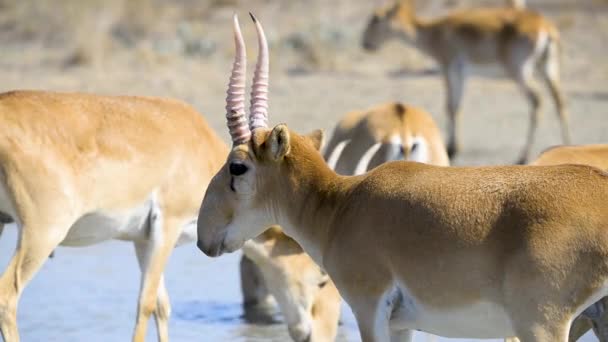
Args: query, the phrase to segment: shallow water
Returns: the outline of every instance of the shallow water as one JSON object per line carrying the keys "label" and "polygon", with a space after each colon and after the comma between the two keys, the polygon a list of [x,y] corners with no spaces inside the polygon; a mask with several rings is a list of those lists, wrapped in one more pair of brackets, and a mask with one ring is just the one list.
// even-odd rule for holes
{"label": "shallow water", "polygon": [[[19,307],[18,318],[22,341],[89,341],[126,341],[130,339],[133,327],[140,274],[131,243],[112,241],[84,248],[58,248],[54,258],[47,261],[23,293]],[[238,272],[239,252],[214,259],[209,258],[200,253],[192,243],[176,249],[170,260],[165,274],[172,305],[172,314],[170,322],[170,336],[172,341],[289,341],[286,328],[283,324],[255,325],[245,323],[242,318]],[[18,231],[12,226],[8,226],[0,240],[0,264],[3,270],[13,253]],[[358,335],[353,317],[348,307],[344,305],[342,323],[337,341],[359,341]],[[148,341],[156,340],[153,320],[149,325]],[[427,335],[417,333],[415,342],[423,342],[430,339]],[[439,338],[435,341],[469,341]],[[593,337],[587,336],[583,341],[595,341]]]}

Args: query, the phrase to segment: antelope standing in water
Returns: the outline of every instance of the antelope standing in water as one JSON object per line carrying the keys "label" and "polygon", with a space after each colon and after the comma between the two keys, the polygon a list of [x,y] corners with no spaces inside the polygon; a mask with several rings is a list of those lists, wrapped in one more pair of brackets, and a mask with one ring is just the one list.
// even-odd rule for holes
{"label": "antelope standing in water", "polygon": [[[608,145],[602,144],[594,145],[558,146],[545,150],[531,165],[545,165],[574,164],[580,164],[593,166],[603,170],[608,170]],[[599,301],[593,304],[574,320],[570,332],[570,342],[576,341],[589,330],[592,329],[601,342],[608,342],[608,297],[604,297]]]}
{"label": "antelope standing in water", "polygon": [[219,169],[228,149],[197,111],[182,102],[161,98],[104,96],[76,93],[57,93],[37,91],[18,91],[0,94],[0,225],[14,221],[19,228],[19,238],[16,251],[0,279],[0,330],[5,341],[19,341],[16,317],[18,301],[24,288],[56,246],[85,246],[111,239],[133,241],[142,276],[133,341],[144,341],[150,314],[154,315],[160,342],[168,340],[169,299],[163,278],[163,269],[175,245],[195,239],[195,221],[201,198],[214,173]]}
{"label": "antelope standing in water", "polygon": [[363,35],[363,46],[366,50],[375,51],[387,40],[397,38],[411,44],[434,59],[441,68],[447,92],[446,104],[448,117],[448,155],[454,157],[460,149],[459,132],[460,110],[465,83],[470,67],[476,65],[497,65],[504,68],[509,78],[516,82],[526,96],[531,108],[529,126],[525,144],[520,154],[518,163],[524,164],[528,158],[534,140],[541,111],[542,98],[534,73],[539,71],[549,90],[554,101],[561,124],[561,136],[565,145],[570,143],[568,115],[560,84],[560,73],[559,56],[560,36],[555,26],[544,17],[530,10],[514,8],[482,8],[457,11],[440,18],[429,20],[418,17],[415,12],[411,0],[401,0],[395,4],[376,10],[368,24]]}
{"label": "antelope standing in water", "polygon": [[[360,176],[339,176],[329,168],[319,152],[321,134],[299,135],[283,124],[268,128],[266,96],[258,98],[260,111],[252,111],[249,123],[243,110],[229,111],[228,120],[234,144],[225,164],[209,184],[199,213],[197,247],[212,258],[240,249],[246,241],[257,236],[269,225],[278,224],[292,237],[326,270],[355,314],[363,342],[407,338],[412,328],[448,337],[493,338],[516,336],[523,342],[567,341],[571,321],[587,307],[608,293],[608,174],[592,167],[580,165],[540,166],[442,167],[412,162],[388,162]],[[243,102],[242,98],[231,105]]]}

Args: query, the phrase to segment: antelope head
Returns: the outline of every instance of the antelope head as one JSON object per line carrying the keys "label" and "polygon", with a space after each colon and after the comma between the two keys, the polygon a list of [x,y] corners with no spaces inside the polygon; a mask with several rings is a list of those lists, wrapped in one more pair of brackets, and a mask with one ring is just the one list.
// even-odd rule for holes
{"label": "antelope head", "polygon": [[371,17],[364,31],[362,43],[363,48],[368,51],[376,51],[387,41],[394,38],[404,37],[407,39],[412,40],[415,36],[416,31],[415,26],[414,14],[410,0],[402,0],[395,3],[378,8]]}
{"label": "antelope head", "polygon": [[270,226],[279,222],[276,208],[269,196],[276,189],[284,192],[289,190],[281,187],[277,182],[278,174],[290,153],[293,141],[302,142],[308,147],[315,149],[320,158],[319,150],[322,138],[321,132],[317,131],[310,137],[301,136],[290,132],[286,125],[281,124],[271,129],[268,128],[268,89],[269,61],[267,41],[261,24],[252,14],[251,17],[256,26],[259,52],[251,91],[250,114],[248,120],[245,111],[245,80],[246,64],[245,46],[240,30],[237,17],[234,15],[234,30],[236,53],[226,98],[227,122],[233,145],[225,164],[214,177],[208,187],[200,209],[197,226],[198,238],[197,246],[208,256],[218,256],[225,252],[232,252],[241,248],[246,241],[259,235]]}

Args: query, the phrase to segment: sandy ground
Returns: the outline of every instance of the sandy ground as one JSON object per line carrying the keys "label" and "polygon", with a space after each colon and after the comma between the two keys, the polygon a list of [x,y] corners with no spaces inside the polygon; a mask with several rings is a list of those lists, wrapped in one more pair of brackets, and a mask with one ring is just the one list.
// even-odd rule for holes
{"label": "sandy ground", "polygon": [[[315,0],[309,1],[209,1],[215,4],[205,12],[195,12],[186,19],[173,15],[159,16],[152,25],[159,29],[139,41],[128,44],[115,41],[103,47],[99,60],[92,64],[65,66],[72,47],[69,40],[47,40],[54,34],[52,24],[47,29],[43,20],[32,24],[35,33],[45,32],[44,39],[37,35],[24,37],[9,26],[16,21],[5,12],[0,17],[0,92],[15,89],[44,89],[62,91],[82,91],[111,94],[159,95],[180,98],[195,105],[228,143],[228,136],[224,120],[224,97],[232,56],[230,17],[234,11],[240,14],[243,28],[249,47],[250,66],[254,64],[256,49],[253,26],[247,19],[246,11],[253,10],[264,24],[271,44],[271,68],[270,119],[273,124],[284,122],[301,133],[320,127],[330,132],[336,121],[347,111],[370,107],[381,102],[397,100],[427,109],[444,130],[445,124],[443,83],[434,71],[436,67],[428,59],[400,43],[393,43],[375,55],[366,54],[359,48],[360,34],[371,10],[378,1]],[[564,44],[562,64],[563,87],[570,111],[573,142],[578,144],[608,142],[608,122],[605,118],[608,104],[608,2],[604,0],[530,0],[530,7],[537,9],[553,20],[561,30]],[[515,160],[523,143],[528,121],[528,105],[514,83],[497,77],[472,77],[468,82],[463,105],[462,139],[463,149],[455,165],[508,164]],[[560,143],[559,126],[552,104],[546,96],[546,105],[533,152],[537,153],[548,146]],[[500,5],[499,1],[436,0],[420,3],[424,15],[439,15],[456,6],[470,6],[482,3]],[[209,51],[196,54],[186,54],[181,44],[175,37],[180,27],[194,27],[192,35],[210,46]],[[10,8],[11,1],[0,1],[0,8]],[[63,27],[68,32],[79,32],[81,27]]]}
{"label": "sandy ground", "polygon": [[[397,100],[428,109],[443,130],[445,126],[443,82],[433,71],[436,67],[429,60],[412,49],[395,41],[377,54],[369,55],[359,48],[360,34],[374,3],[364,1],[309,1],[252,1],[235,6],[219,7],[194,23],[204,23],[202,35],[216,46],[214,53],[205,57],[184,55],[172,50],[146,48],[165,38],[152,39],[127,47],[114,45],[95,66],[63,67],[63,61],[68,52],[59,44],[46,44],[37,40],[23,41],[4,37],[0,63],[0,90],[28,88],[122,94],[156,95],[176,97],[194,104],[227,141],[227,135],[223,120],[224,94],[232,56],[230,17],[234,10],[241,15],[242,26],[248,42],[250,65],[254,64],[256,49],[253,27],[246,16],[246,10],[254,10],[265,25],[271,45],[271,123],[283,122],[300,132],[321,128],[330,131],[337,119],[349,110],[366,108],[385,101]],[[608,2],[592,0],[531,0],[529,6],[539,10],[555,21],[563,33],[563,86],[570,109],[574,144],[608,142],[608,120],[603,120],[608,102],[608,60],[606,56],[608,40]],[[518,89],[511,81],[494,77],[472,77],[468,82],[464,100],[462,130],[463,152],[455,164],[492,164],[514,162],[523,143],[528,121],[528,104]],[[546,97],[544,113],[534,151],[539,151],[551,145],[560,143],[558,124],[551,101]],[[473,1],[429,1],[420,6],[424,15],[438,15],[455,6],[472,5]]]}

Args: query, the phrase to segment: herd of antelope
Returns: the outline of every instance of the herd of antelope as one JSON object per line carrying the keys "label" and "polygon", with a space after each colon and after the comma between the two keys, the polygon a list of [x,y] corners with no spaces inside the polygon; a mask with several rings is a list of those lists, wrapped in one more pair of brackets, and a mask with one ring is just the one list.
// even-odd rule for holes
{"label": "herd of antelope", "polygon": [[[0,95],[0,226],[14,222],[19,228],[18,248],[0,279],[0,330],[5,341],[19,341],[16,315],[19,298],[25,286],[57,246],[85,246],[111,239],[133,241],[142,274],[133,341],[144,341],[150,316],[154,316],[159,340],[168,342],[169,299],[162,273],[174,246],[196,241],[200,250],[212,258],[242,249],[241,281],[245,311],[262,310],[276,302],[294,341],[331,341],[336,338],[342,297],[352,309],[363,341],[411,341],[415,329],[444,337],[493,338],[525,342],[574,341],[591,329],[601,341],[608,341],[608,238],[608,173],[608,145],[570,145],[567,110],[560,86],[558,30],[544,16],[525,8],[523,1],[512,1],[512,7],[462,10],[437,19],[418,18],[410,1],[401,1],[376,10],[363,34],[362,48],[374,51],[390,38],[403,39],[434,59],[442,71],[447,90],[448,148],[430,114],[423,110],[397,101],[349,113],[338,123],[322,154],[323,134],[320,130],[303,136],[282,124],[271,127],[268,120],[269,52],[262,25],[252,14],[258,38],[258,59],[253,78],[249,114],[245,111],[246,51],[236,14],[233,23],[236,52],[226,98],[226,121],[233,145],[229,148],[190,105],[170,99],[14,90]],[[534,75],[539,70],[555,102],[565,145],[548,149],[527,166],[449,167],[449,159],[461,149],[457,134],[464,83],[470,68],[480,64],[499,64],[522,89],[531,105],[530,125],[518,163],[528,162],[542,103]]]}

